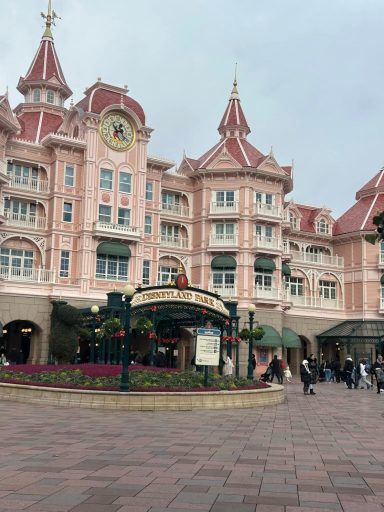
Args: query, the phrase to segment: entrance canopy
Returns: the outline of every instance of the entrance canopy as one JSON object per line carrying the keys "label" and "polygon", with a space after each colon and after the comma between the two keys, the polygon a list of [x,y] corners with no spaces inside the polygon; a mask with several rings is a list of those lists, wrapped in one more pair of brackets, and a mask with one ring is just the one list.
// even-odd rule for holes
{"label": "entrance canopy", "polygon": [[345,321],[326,331],[316,336],[320,342],[331,341],[339,341],[347,343],[370,343],[375,344],[384,342],[384,320],[353,320],[349,321]]}
{"label": "entrance canopy", "polygon": [[260,340],[255,341],[255,345],[262,347],[281,347],[282,345],[282,340],[280,334],[272,327],[268,325],[260,325],[259,327],[263,329],[265,333],[262,339]]}
{"label": "entrance canopy", "polygon": [[282,332],[282,345],[286,348],[301,348],[301,341],[299,337],[296,332],[289,328],[283,327]]}

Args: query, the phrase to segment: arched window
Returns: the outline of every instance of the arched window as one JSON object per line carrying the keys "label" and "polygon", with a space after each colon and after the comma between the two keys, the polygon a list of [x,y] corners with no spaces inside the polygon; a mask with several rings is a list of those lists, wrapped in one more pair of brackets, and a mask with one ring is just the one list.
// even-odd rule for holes
{"label": "arched window", "polygon": [[297,227],[297,219],[292,211],[290,211],[289,214],[289,220],[291,227],[291,229],[296,229]]}
{"label": "arched window", "polygon": [[40,89],[34,89],[33,92],[33,102],[40,102],[41,100],[41,93]]}
{"label": "arched window", "polygon": [[52,90],[48,90],[46,94],[46,99],[47,103],[54,104],[55,99],[55,95],[53,91]]}
{"label": "arched window", "polygon": [[325,219],[323,218],[321,218],[317,223],[317,232],[323,234],[328,234],[329,232],[329,225]]}

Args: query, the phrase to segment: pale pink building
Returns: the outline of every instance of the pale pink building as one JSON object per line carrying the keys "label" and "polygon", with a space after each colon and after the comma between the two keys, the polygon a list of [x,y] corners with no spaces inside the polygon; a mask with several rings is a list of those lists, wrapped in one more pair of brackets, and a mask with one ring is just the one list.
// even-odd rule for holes
{"label": "pale pink building", "polygon": [[[50,300],[62,298],[78,308],[106,302],[106,292],[121,289],[127,281],[144,286],[171,282],[182,267],[193,285],[220,295],[228,305],[236,305],[242,328],[248,318],[248,304],[256,304],[255,321],[268,328],[269,335],[282,337],[296,333],[300,338],[301,348],[291,349],[288,356],[294,369],[304,354],[319,351],[316,336],[341,322],[351,320],[381,320],[384,312],[384,248],[366,244],[363,235],[373,231],[372,216],[384,207],[384,170],[380,170],[357,194],[357,203],[335,222],[329,209],[296,203],[286,197],[293,187],[293,167],[277,163],[272,151],[265,156],[250,143],[250,129],[241,105],[236,80],[218,129],[219,142],[196,160],[185,156],[176,170],[174,162],[153,156],[148,152],[152,129],[147,126],[143,107],[128,95],[128,90],[98,81],[86,90],[84,98],[77,104],[64,105],[72,93],[68,85],[55,49],[51,29],[51,15],[48,11],[45,33],[30,66],[17,85],[23,99],[12,111],[7,96],[0,96],[0,321],[3,326],[3,345],[7,351],[22,349],[25,358],[33,362],[46,362],[48,355]],[[324,345],[324,357],[334,357],[339,349],[343,356],[343,343]],[[270,361],[272,348],[255,349],[258,362]],[[247,347],[241,348],[241,372],[246,372]],[[191,351],[187,350],[180,366],[187,365]],[[181,343],[191,343],[187,336]]]}

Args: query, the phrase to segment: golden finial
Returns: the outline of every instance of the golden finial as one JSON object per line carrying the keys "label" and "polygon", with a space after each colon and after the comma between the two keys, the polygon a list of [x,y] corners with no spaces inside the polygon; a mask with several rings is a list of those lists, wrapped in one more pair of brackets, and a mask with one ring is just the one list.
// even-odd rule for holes
{"label": "golden finial", "polygon": [[43,37],[47,37],[53,39],[53,36],[51,30],[51,26],[54,25],[55,27],[55,19],[61,19],[52,9],[51,0],[48,0],[48,10],[47,14],[41,13],[42,18],[46,21],[46,28]]}
{"label": "golden finial", "polygon": [[235,64],[235,73],[233,85],[232,94],[238,94],[237,85],[237,61]]}

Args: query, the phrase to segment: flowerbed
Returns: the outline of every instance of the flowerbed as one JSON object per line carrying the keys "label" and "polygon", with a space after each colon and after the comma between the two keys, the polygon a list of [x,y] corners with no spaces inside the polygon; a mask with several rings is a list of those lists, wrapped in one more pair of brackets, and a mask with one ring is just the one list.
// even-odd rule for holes
{"label": "flowerbed", "polygon": [[[62,365],[58,366],[48,365],[44,366],[38,365],[21,365],[12,367],[0,367],[0,382],[75,389],[94,389],[104,391],[119,391],[120,377],[121,367],[117,365]],[[226,378],[217,374],[209,373],[208,388],[204,388],[204,375],[198,372],[166,370],[161,368],[145,367],[134,367],[130,368],[130,391],[162,392],[209,391],[258,389],[268,387],[266,383],[256,382],[250,384],[249,380],[242,378]]]}

